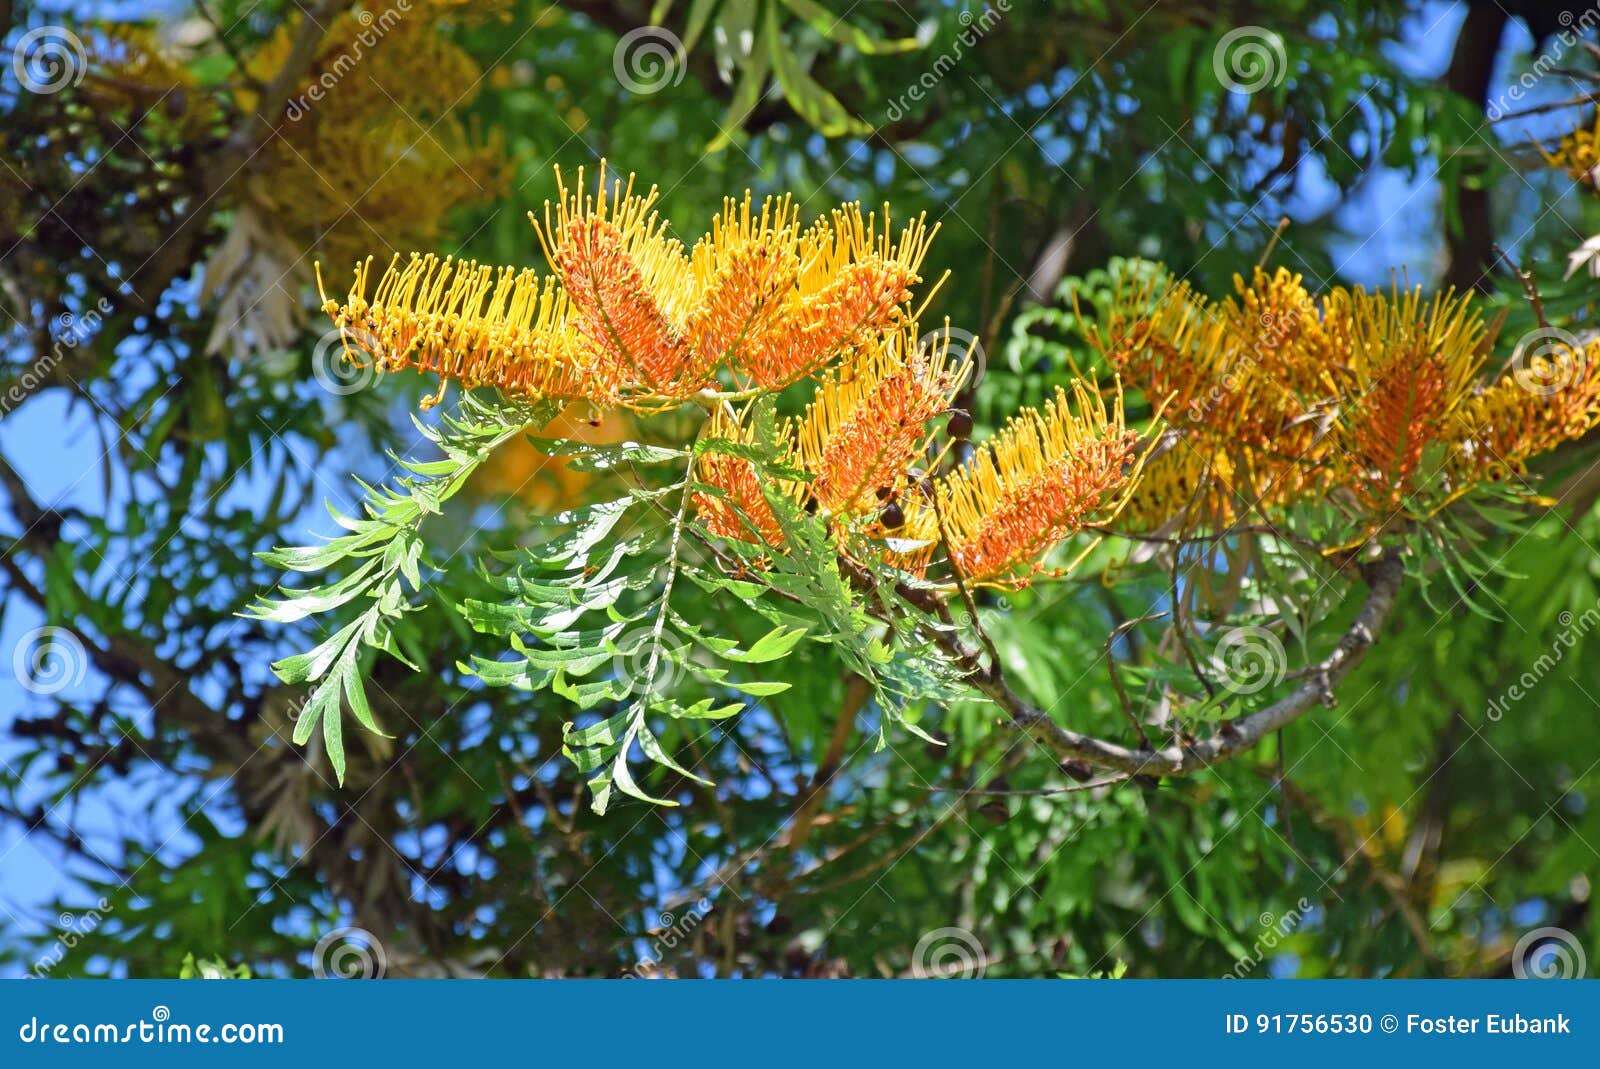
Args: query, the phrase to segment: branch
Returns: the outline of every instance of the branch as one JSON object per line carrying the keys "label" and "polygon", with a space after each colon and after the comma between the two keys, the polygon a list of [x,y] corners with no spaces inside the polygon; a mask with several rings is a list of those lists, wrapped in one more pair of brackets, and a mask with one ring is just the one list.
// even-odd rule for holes
{"label": "branch", "polygon": [[1392,611],[1405,572],[1396,552],[1392,551],[1360,569],[1369,591],[1365,602],[1334,650],[1310,671],[1311,678],[1282,699],[1250,715],[1223,722],[1212,736],[1187,745],[1175,745],[1156,750],[1138,750],[1059,726],[1048,713],[1022,698],[1001,678],[987,675],[974,652],[961,646],[949,635],[937,635],[936,640],[968,670],[968,681],[1008,713],[1012,724],[1063,759],[1135,775],[1167,776],[1188,774],[1230,759],[1256,746],[1263,738],[1295,721],[1313,706],[1325,701],[1332,688],[1361,661]]}

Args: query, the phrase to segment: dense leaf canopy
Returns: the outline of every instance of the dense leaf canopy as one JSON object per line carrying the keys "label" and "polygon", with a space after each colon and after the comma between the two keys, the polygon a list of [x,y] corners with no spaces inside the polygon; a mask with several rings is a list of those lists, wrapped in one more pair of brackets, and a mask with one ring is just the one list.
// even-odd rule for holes
{"label": "dense leaf canopy", "polygon": [[1072,1],[842,5],[826,0],[161,2],[102,21],[74,5],[0,4],[12,64],[0,84],[0,300],[6,333],[0,404],[0,587],[13,674],[0,751],[0,968],[43,976],[305,975],[354,967],[391,976],[1505,975],[1600,960],[1590,881],[1600,866],[1600,666],[1580,653],[1600,617],[1596,460],[1600,351],[1591,329],[1597,216],[1592,27],[1548,4]]}

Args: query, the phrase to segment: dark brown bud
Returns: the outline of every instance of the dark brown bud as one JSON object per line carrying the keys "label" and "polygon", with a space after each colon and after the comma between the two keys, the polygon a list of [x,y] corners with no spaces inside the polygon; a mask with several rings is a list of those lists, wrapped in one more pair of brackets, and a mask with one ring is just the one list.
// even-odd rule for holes
{"label": "dark brown bud", "polygon": [[1076,761],[1063,761],[1060,766],[1063,773],[1079,783],[1087,782],[1093,778],[1093,770],[1083,763]]}
{"label": "dark brown bud", "polygon": [[896,530],[904,524],[905,518],[903,510],[898,503],[890,502],[881,510],[880,519],[885,529]]}
{"label": "dark brown bud", "polygon": [[1010,809],[1002,799],[994,799],[977,808],[978,814],[990,822],[997,825],[1005,823],[1010,817]]}
{"label": "dark brown bud", "polygon": [[954,438],[969,438],[973,429],[973,420],[970,412],[964,409],[952,409],[947,424],[947,432]]}

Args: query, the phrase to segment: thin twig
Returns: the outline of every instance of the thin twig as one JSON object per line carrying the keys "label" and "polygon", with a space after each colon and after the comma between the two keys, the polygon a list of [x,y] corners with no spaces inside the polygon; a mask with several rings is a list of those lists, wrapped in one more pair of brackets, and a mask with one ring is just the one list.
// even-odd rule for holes
{"label": "thin twig", "polygon": [[1151,749],[1150,741],[1134,712],[1121,680],[1113,650],[1114,643],[1132,628],[1140,624],[1163,618],[1168,614],[1159,612],[1126,621],[1116,626],[1108,636],[1105,645],[1105,652],[1110,678],[1117,697],[1125,715],[1140,739],[1143,749]]}

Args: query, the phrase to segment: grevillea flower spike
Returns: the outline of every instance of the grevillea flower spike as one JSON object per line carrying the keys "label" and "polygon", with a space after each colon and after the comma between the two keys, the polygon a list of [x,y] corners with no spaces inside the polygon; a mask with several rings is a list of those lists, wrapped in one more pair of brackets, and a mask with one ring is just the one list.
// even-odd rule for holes
{"label": "grevillea flower spike", "polygon": [[647,410],[672,406],[703,392],[743,395],[779,390],[874,348],[881,335],[910,320],[911,288],[934,232],[920,216],[891,239],[887,207],[880,220],[849,204],[802,229],[791,198],[728,200],[710,231],[687,252],[655,210],[657,190],[635,194],[633,180],[608,183],[602,163],[596,193],[586,193],[582,169],[572,190],[557,173],[559,196],[533,224],[555,276],[541,281],[534,272],[419,256],[393,261],[371,292],[371,260],[358,265],[350,293],[342,304],[323,295],[324,307],[354,349],[386,371],[408,368],[441,376],[440,396],[452,378],[467,386],[492,385],[515,397],[575,400]]}
{"label": "grevillea flower spike", "polygon": [[930,421],[948,410],[968,368],[948,366],[946,344],[919,343],[914,322],[857,360],[843,366],[823,380],[810,407],[794,429],[800,460],[814,478],[810,488],[819,508],[834,516],[857,516],[878,511],[881,505],[902,495],[912,464],[926,453],[932,437]]}
{"label": "grevillea flower spike", "polygon": [[1120,387],[1110,409],[1099,395],[1078,384],[1070,395],[1061,389],[1043,409],[1023,409],[1000,433],[979,447],[971,461],[936,482],[934,512],[954,567],[968,581],[982,585],[1023,586],[1042,569],[1042,557],[1057,544],[1092,523],[1109,521],[1123,505],[1136,470],[1138,434],[1125,426]]}

